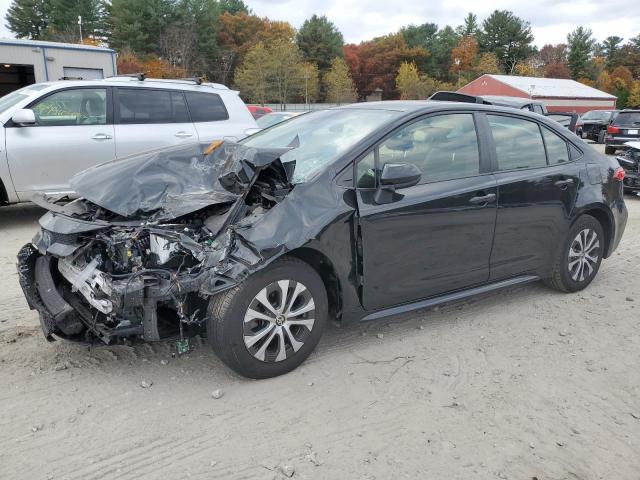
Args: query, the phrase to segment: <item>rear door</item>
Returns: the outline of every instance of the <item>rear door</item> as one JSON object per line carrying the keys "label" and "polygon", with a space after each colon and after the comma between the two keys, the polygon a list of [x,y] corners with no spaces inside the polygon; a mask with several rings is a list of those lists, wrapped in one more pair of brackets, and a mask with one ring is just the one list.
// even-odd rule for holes
{"label": "rear door", "polygon": [[[184,91],[191,117],[194,123],[196,131],[201,142],[208,143],[213,141],[226,139],[232,141],[238,141],[243,137],[242,133],[247,127],[243,125],[239,126],[234,124],[220,95],[212,92],[188,91]],[[247,113],[248,118],[251,115]]]}
{"label": "rear door", "polygon": [[492,135],[495,175],[498,187],[498,204],[495,236],[491,259],[491,280],[497,280],[524,273],[536,273],[549,266],[556,247],[568,230],[570,216],[574,206],[579,184],[579,165],[571,161],[569,146],[565,139],[548,128],[528,119],[506,114],[487,114],[486,118]]}
{"label": "rear door", "polygon": [[179,90],[117,87],[114,96],[116,152],[118,158],[137,153],[182,144],[198,142],[198,137],[194,126],[190,119],[183,92]]}
{"label": "rear door", "polygon": [[20,199],[27,200],[32,193],[38,191],[50,193],[70,193],[69,180],[74,174],[92,166],[111,160],[115,157],[115,145],[109,88],[75,87],[55,91],[33,102],[27,108],[33,109],[36,119],[36,124],[32,126],[19,126],[8,123],[6,127],[6,145],[7,157],[14,185]]}
{"label": "rear door", "polygon": [[[369,311],[487,282],[489,275],[489,259],[493,238],[496,210],[496,183],[484,162],[473,113],[465,112],[427,116],[395,131],[357,164],[358,205],[363,264],[364,292],[362,301]],[[422,181],[417,185],[399,190],[391,203],[378,204],[375,200],[377,174],[386,163],[412,163],[422,171]]]}

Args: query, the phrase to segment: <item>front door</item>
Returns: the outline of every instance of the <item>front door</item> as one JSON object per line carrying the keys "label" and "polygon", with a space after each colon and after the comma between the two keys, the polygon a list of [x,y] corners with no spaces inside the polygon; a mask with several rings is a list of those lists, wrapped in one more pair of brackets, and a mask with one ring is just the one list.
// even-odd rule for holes
{"label": "front door", "polygon": [[491,280],[497,280],[520,274],[541,272],[550,267],[555,248],[566,234],[580,181],[578,164],[571,162],[569,145],[562,137],[536,122],[515,116],[491,114],[487,116],[495,148],[496,178],[498,186],[498,205],[495,240],[491,258]]}
{"label": "front door", "polygon": [[90,167],[114,159],[115,152],[114,128],[110,117],[108,88],[72,88],[57,91],[41,99],[29,106],[34,112],[37,124],[29,126],[8,125],[6,129],[6,145],[7,157],[14,185],[20,200],[28,200],[33,192],[62,193],[70,193],[69,180],[76,173]]}
{"label": "front door", "polygon": [[[366,310],[374,310],[484,283],[489,279],[489,260],[494,233],[497,193],[495,180],[482,160],[473,113],[450,113],[428,116],[397,130],[357,164],[358,203],[362,262],[363,302]],[[375,186],[377,174],[385,163],[413,163],[423,172],[421,182],[415,186],[399,190],[392,201],[382,204],[376,203]]]}

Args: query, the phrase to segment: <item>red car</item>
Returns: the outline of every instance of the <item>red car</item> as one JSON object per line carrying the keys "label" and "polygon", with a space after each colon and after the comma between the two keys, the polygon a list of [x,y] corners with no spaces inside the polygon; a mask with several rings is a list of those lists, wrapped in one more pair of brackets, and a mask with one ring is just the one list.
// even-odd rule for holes
{"label": "red car", "polygon": [[247,107],[252,115],[256,120],[266,114],[271,113],[272,113],[272,109],[268,107],[257,105],[247,105]]}

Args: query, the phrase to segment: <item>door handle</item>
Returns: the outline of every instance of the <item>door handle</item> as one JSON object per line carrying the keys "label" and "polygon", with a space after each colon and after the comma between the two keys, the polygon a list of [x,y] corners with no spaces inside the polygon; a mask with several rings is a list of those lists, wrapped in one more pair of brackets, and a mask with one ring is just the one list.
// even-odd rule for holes
{"label": "door handle", "polygon": [[485,204],[492,203],[494,202],[496,198],[496,194],[492,193],[489,194],[472,197],[469,201],[469,203],[476,204]]}
{"label": "door handle", "polygon": [[176,137],[181,138],[186,138],[191,137],[194,135],[192,134],[187,132],[181,131],[175,134]]}
{"label": "door handle", "polygon": [[554,182],[554,185],[559,187],[562,189],[566,189],[568,186],[573,184],[574,182],[575,181],[571,178],[567,178],[569,179],[564,179]]}
{"label": "door handle", "polygon": [[105,140],[112,139],[112,136],[103,133],[99,133],[92,136],[91,139],[98,140]]}

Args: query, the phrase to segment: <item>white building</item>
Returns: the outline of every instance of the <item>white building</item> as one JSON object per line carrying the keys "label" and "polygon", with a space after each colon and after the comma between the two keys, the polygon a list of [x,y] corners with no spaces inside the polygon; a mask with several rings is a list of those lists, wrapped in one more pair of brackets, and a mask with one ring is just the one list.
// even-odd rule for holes
{"label": "white building", "polygon": [[117,72],[115,51],[108,48],[76,44],[14,39],[0,39],[0,96],[27,85],[41,82],[58,80],[64,78],[96,79],[115,75]]}

